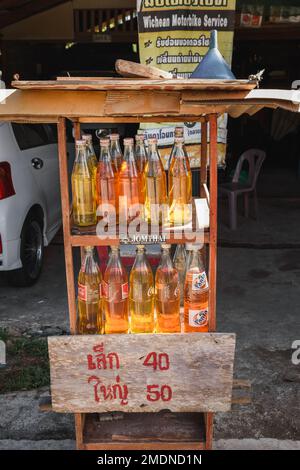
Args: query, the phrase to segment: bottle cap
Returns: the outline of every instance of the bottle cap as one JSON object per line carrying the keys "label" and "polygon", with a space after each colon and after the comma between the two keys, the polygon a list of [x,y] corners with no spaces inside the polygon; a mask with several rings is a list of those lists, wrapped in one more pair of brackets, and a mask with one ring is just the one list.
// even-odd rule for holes
{"label": "bottle cap", "polygon": [[169,249],[170,249],[171,245],[169,244],[161,244],[161,246],[162,250]]}
{"label": "bottle cap", "polygon": [[182,137],[175,137],[174,141],[176,142],[174,143],[184,143],[184,138]]}
{"label": "bottle cap", "polygon": [[109,140],[119,140],[120,136],[118,133],[112,133],[114,134],[110,134],[109,138],[111,139]]}
{"label": "bottle cap", "polygon": [[110,142],[108,138],[102,138],[104,139],[100,139],[100,146],[109,146]]}
{"label": "bottle cap", "polygon": [[85,146],[86,143],[85,140],[79,139],[81,140],[76,140],[76,146]]}
{"label": "bottle cap", "polygon": [[83,135],[82,136],[82,140],[87,141],[92,141],[92,135],[90,134],[85,134]]}
{"label": "bottle cap", "polygon": [[143,245],[137,245],[137,250],[144,250],[145,248],[145,246]]}
{"label": "bottle cap", "polygon": [[132,138],[124,138],[123,143],[124,141],[124,145],[133,145],[134,141],[134,139]]}
{"label": "bottle cap", "polygon": [[135,140],[138,141],[144,141],[145,139],[145,138],[144,134],[138,134],[135,136]]}
{"label": "bottle cap", "polygon": [[184,134],[184,127],[178,126],[176,127],[175,128],[175,137],[182,137]]}
{"label": "bottle cap", "polygon": [[153,144],[157,144],[157,138],[153,137],[154,138],[150,138],[149,137],[148,142],[149,145]]}

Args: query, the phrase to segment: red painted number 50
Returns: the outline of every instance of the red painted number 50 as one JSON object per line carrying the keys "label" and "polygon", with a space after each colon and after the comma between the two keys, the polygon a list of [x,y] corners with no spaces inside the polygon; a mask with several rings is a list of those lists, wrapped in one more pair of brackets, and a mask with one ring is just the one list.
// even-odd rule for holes
{"label": "red painted number 50", "polygon": [[157,385],[148,385],[147,388],[147,400],[153,402],[155,402],[161,400],[165,402],[167,402],[171,400],[172,396],[172,390],[170,386],[166,385],[161,386]]}

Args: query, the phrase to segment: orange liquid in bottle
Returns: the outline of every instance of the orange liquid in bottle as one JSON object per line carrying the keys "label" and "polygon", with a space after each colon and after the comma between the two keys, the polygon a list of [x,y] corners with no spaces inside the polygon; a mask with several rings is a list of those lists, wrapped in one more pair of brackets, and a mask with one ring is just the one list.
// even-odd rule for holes
{"label": "orange liquid in bottle", "polygon": [[105,333],[109,334],[116,333],[128,333],[129,326],[128,313],[128,276],[126,271],[120,260],[118,248],[114,247],[113,246],[111,255],[105,272],[102,286],[103,304],[105,319]]}

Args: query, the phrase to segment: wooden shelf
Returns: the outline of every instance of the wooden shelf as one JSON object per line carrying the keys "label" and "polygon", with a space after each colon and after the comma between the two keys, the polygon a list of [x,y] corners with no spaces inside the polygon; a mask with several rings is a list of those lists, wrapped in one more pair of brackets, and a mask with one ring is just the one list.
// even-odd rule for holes
{"label": "wooden shelf", "polygon": [[[146,241],[142,240],[129,240],[130,244],[136,244],[174,243],[179,244],[200,242],[209,243],[210,239],[209,232],[209,206],[206,198],[196,198],[193,203],[193,220],[190,228],[185,228],[183,236],[182,235],[182,228],[178,227],[166,230],[166,239],[159,238],[164,234],[162,227],[150,227],[149,225],[148,233],[151,233],[150,229],[152,228],[152,233],[158,234],[159,239]],[[108,231],[106,236],[100,237],[96,234],[96,226],[84,227],[77,227],[71,219],[71,242],[72,246],[103,246],[125,244],[127,235],[126,232],[123,237],[119,230],[119,226],[116,227],[116,233],[109,233]],[[203,238],[203,232],[196,230],[196,221],[198,217],[198,227],[203,227],[204,231],[204,241]]]}
{"label": "wooden shelf", "polygon": [[[126,450],[145,450],[150,449],[167,450],[178,449],[178,444],[182,450],[201,450],[205,448],[205,422],[203,413],[173,413],[164,411],[157,413],[113,413],[109,415],[105,414],[89,414],[85,415],[85,422],[83,434],[83,443],[81,448],[87,450],[99,450],[103,449],[115,450],[119,449]],[[106,420],[108,416],[110,420]]]}

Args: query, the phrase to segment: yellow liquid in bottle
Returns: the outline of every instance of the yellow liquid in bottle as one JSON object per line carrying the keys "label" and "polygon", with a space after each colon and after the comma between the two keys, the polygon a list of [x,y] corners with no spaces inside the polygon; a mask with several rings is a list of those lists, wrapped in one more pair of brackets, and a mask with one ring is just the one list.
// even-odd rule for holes
{"label": "yellow liquid in bottle", "polygon": [[188,160],[185,158],[172,158],[171,165],[169,171],[169,220],[172,225],[182,225],[186,224],[192,220],[192,174],[189,165],[187,167]]}
{"label": "yellow liquid in bottle", "polygon": [[[129,307],[131,319],[131,333],[153,333],[155,329],[154,308],[154,281],[152,271],[149,265],[146,264],[142,259],[140,260],[136,259],[137,266],[133,266],[130,276],[130,292]],[[138,253],[137,257],[143,254]]]}
{"label": "yellow liquid in bottle", "polygon": [[172,271],[166,272],[158,267],[156,275],[156,302],[157,328],[157,333],[176,333],[181,331],[180,318],[180,292],[178,278],[178,273],[174,268]]}
{"label": "yellow liquid in bottle", "polygon": [[166,176],[164,172],[160,172],[156,175],[152,175],[147,169],[148,164],[147,163],[144,177],[145,179],[145,217],[147,221],[158,225],[164,223],[167,217],[167,215],[163,213],[163,208],[158,205],[164,205],[167,203],[166,188]]}
{"label": "yellow liquid in bottle", "polygon": [[79,315],[78,324],[78,334],[103,334],[103,324],[102,303],[100,295],[101,273],[92,273],[90,274],[80,271],[78,279],[78,311]]}
{"label": "yellow liquid in bottle", "polygon": [[75,224],[79,226],[88,226],[96,224],[96,205],[95,188],[93,182],[93,178],[91,174],[87,174],[87,172],[82,170],[81,165],[75,163],[72,175],[72,185],[73,207],[73,219]]}

